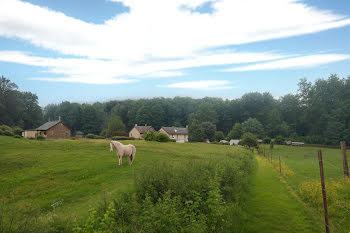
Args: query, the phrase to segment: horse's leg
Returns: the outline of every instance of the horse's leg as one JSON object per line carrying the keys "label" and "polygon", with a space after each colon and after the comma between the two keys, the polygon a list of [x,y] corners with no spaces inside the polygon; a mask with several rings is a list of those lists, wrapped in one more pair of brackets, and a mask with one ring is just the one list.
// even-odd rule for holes
{"label": "horse's leg", "polygon": [[119,167],[121,164],[121,158],[122,157],[118,156],[119,162]]}

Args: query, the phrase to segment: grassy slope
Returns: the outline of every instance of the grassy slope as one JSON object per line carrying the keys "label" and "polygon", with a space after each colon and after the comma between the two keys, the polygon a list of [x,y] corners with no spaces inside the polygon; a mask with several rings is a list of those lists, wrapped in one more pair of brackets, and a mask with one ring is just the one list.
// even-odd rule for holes
{"label": "grassy slope", "polygon": [[281,182],[279,174],[274,170],[269,162],[261,157],[257,157],[258,169],[252,179],[251,196],[247,203],[248,217],[247,232],[264,232],[268,233],[273,232],[275,233],[280,232],[321,232],[319,224],[313,224],[313,220],[305,210],[304,206],[290,192],[287,188],[286,185]]}
{"label": "grassy slope", "polygon": [[1,185],[0,194],[0,201],[6,203],[6,207],[14,211],[25,212],[32,210],[40,211],[45,215],[53,210],[52,204],[57,202],[59,205],[54,212],[58,215],[64,215],[70,217],[87,215],[89,208],[96,207],[96,203],[102,199],[105,192],[110,198],[122,191],[128,190],[132,188],[134,174],[138,173],[142,167],[151,164],[155,161],[185,162],[191,159],[204,159],[210,157],[220,158],[221,155],[225,155],[227,151],[238,150],[241,149],[224,146],[190,143],[185,144],[132,141],[137,149],[136,157],[133,166],[129,166],[126,157],[122,166],[118,167],[116,153],[109,153],[109,140],[76,140],[36,141],[0,136],[0,181]]}

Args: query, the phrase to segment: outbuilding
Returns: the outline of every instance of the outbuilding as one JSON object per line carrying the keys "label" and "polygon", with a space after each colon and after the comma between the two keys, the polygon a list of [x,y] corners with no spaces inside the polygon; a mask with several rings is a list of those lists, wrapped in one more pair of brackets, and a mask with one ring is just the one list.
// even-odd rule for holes
{"label": "outbuilding", "polygon": [[28,138],[35,138],[38,136],[42,136],[48,139],[70,139],[71,133],[71,132],[70,128],[63,124],[60,116],[59,119],[55,121],[49,121],[39,127],[35,129],[29,130],[25,130],[23,134],[23,137]]}
{"label": "outbuilding", "polygon": [[136,139],[143,139],[145,135],[146,135],[148,131],[155,132],[154,128],[151,126],[146,126],[148,125],[142,126],[138,126],[136,123],[135,126],[131,129],[129,133],[129,137],[134,137]]}
{"label": "outbuilding", "polygon": [[184,128],[178,127],[163,127],[157,132],[166,134],[168,135],[170,139],[175,139],[177,143],[178,142],[188,142],[188,127]]}

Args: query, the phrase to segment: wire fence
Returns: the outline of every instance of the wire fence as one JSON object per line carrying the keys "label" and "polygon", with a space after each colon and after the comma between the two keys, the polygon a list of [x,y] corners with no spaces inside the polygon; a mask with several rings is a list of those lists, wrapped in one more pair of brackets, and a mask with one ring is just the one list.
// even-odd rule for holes
{"label": "wire fence", "polygon": [[[289,187],[293,190],[294,194],[302,201],[306,209],[311,216],[316,220],[320,222],[323,226],[327,225],[331,232],[349,232],[349,229],[344,229],[344,227],[350,227],[339,223],[336,218],[331,218],[334,216],[330,216],[330,222],[328,225],[324,222],[324,218],[323,213],[318,210],[314,207],[304,201],[302,197],[300,197],[300,190],[301,182],[319,181],[320,183],[320,178],[313,177],[308,175],[310,171],[301,172],[297,172],[289,168],[283,159],[283,157],[276,154],[271,155],[271,150],[260,150],[259,155],[263,157],[271,163],[274,169],[276,169],[279,173],[282,169],[281,176]],[[344,215],[344,218],[348,217],[350,220],[350,210],[347,206],[346,201],[348,200],[341,200],[331,193],[326,190],[327,194],[327,198],[332,199],[334,204],[342,209],[341,215]],[[331,167],[339,171],[344,172],[345,170],[341,167],[334,164],[327,160],[322,162],[326,165],[325,168]],[[293,172],[293,175],[288,176],[284,174],[283,167],[287,168]],[[315,161],[310,161],[312,165],[318,165],[318,160],[317,156],[313,157],[313,156],[309,158],[315,158]],[[276,162],[280,163],[279,164],[279,168],[276,167]],[[327,190],[327,184],[326,187]]]}

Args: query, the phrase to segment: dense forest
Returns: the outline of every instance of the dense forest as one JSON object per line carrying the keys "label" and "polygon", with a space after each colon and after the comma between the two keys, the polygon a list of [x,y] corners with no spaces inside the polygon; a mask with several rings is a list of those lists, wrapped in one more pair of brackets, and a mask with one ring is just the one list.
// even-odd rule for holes
{"label": "dense forest", "polygon": [[[0,84],[0,123],[12,126],[18,126],[26,129],[35,127],[48,120],[56,119],[61,116],[64,123],[70,127],[73,133],[79,131],[85,133],[100,134],[103,130],[108,128],[109,120],[116,116],[125,124],[127,132],[136,124],[141,125],[147,124],[151,125],[157,130],[163,126],[191,126],[201,123],[210,123],[215,126],[217,131],[221,131],[226,135],[233,135],[238,138],[241,134],[240,130],[254,132],[258,137],[268,136],[274,138],[278,135],[295,140],[302,140],[308,143],[316,143],[337,144],[341,140],[350,141],[350,77],[340,78],[336,75],[332,75],[326,79],[319,79],[312,83],[304,79],[300,79],[298,92],[294,94],[288,94],[276,99],[269,93],[260,93],[256,92],[248,93],[237,99],[231,100],[226,100],[219,98],[206,97],[201,99],[195,99],[187,97],[115,100],[102,103],[87,104],[73,103],[66,101],[59,104],[49,104],[41,110],[38,104],[38,99],[35,94],[28,92],[19,92],[16,84],[2,76]],[[238,131],[238,135],[234,134]]]}

